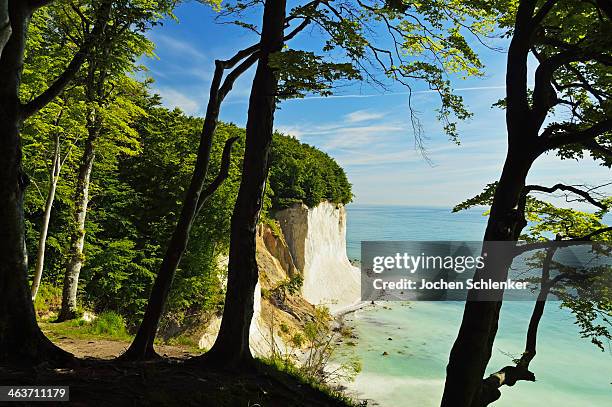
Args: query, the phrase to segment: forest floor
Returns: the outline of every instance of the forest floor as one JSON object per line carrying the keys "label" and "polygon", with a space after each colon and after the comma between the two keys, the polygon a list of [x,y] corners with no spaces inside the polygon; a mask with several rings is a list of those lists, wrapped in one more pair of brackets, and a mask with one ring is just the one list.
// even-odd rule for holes
{"label": "forest floor", "polygon": [[[79,361],[78,365],[69,368],[55,369],[48,366],[39,366],[27,369],[0,367],[0,384],[7,386],[50,385],[69,386],[70,402],[56,403],[56,405],[89,406],[220,406],[237,407],[348,406],[349,404],[301,382],[294,377],[262,364],[253,373],[241,372],[227,372],[203,368],[174,359],[164,359],[152,362],[140,363],[123,363],[88,359]],[[6,405],[28,405],[24,403],[7,403]],[[47,401],[44,405],[54,405]]]}
{"label": "forest floor", "polygon": [[[131,342],[131,338],[115,338],[108,336],[81,335],[76,329],[74,335],[71,331],[53,329],[55,324],[47,323],[40,323],[41,327],[46,336],[50,338],[56,345],[80,358],[91,358],[107,360],[113,359],[120,355],[127,349]],[[190,345],[175,345],[157,344],[155,347],[157,352],[164,357],[184,359],[203,353]]]}
{"label": "forest floor", "polygon": [[[32,368],[0,367],[0,384],[6,386],[50,385],[69,386],[70,402],[56,403],[56,405],[89,406],[178,406],[245,407],[350,406],[349,401],[340,395],[312,387],[295,376],[282,372],[271,366],[258,362],[255,371],[228,371],[208,368],[192,363],[185,363],[186,359],[198,353],[192,346],[180,345],[157,345],[156,350],[166,358],[150,362],[119,362],[112,359],[123,352],[129,344],[129,339],[83,337],[78,330],[57,329],[42,322],[41,327],[54,343],[78,357],[78,361],[72,366],[57,369],[44,364]],[[28,403],[5,403],[0,405],[28,405]],[[54,405],[51,401],[43,405]]]}

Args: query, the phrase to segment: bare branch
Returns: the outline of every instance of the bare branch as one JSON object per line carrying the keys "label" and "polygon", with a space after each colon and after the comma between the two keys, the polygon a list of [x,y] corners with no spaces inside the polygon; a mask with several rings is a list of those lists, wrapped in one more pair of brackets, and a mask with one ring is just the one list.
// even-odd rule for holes
{"label": "bare branch", "polygon": [[219,89],[218,96],[219,103],[221,103],[225,97],[231,90],[235,81],[238,77],[252,66],[258,60],[259,56],[259,51],[252,54],[227,75],[223,83]]}
{"label": "bare branch", "polygon": [[227,140],[223,150],[221,164],[219,172],[215,178],[211,183],[201,194],[198,200],[196,214],[199,213],[206,202],[214,193],[229,175],[229,169],[231,162],[231,151],[233,144],[237,141],[239,137],[232,137]]}
{"label": "bare branch", "polygon": [[310,18],[306,18],[293,30],[284,37],[283,41],[288,41],[295,37],[295,36],[305,28],[311,23],[311,19]]}
{"label": "bare branch", "polygon": [[573,186],[561,184],[560,183],[550,187],[546,187],[538,185],[526,185],[523,192],[526,196],[529,192],[535,191],[549,193],[553,193],[560,190],[565,191],[571,192],[582,197],[587,201],[593,205],[601,209],[606,210],[608,206],[596,200],[587,192]]}

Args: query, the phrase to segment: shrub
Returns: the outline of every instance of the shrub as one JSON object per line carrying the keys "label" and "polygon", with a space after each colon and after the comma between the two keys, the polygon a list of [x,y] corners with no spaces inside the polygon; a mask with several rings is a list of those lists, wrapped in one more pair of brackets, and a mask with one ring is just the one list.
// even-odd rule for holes
{"label": "shrub", "polygon": [[41,284],[38,291],[34,304],[37,317],[42,318],[49,317],[50,314],[57,313],[61,307],[62,291],[61,287],[57,287],[50,284]]}
{"label": "shrub", "polygon": [[119,314],[113,311],[105,311],[92,321],[88,329],[92,334],[99,335],[106,335],[121,338],[125,337],[125,338],[129,337],[126,327],[124,318]]}

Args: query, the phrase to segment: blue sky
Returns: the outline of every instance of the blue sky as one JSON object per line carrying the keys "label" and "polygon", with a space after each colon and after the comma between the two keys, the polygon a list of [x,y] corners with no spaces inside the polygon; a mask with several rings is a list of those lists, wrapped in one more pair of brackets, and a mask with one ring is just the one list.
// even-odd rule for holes
{"label": "blue sky", "polygon": [[[435,94],[426,90],[426,84],[414,82],[412,106],[418,111],[424,132],[427,161],[416,148],[408,114],[408,97],[405,89],[397,86],[385,93],[368,85],[357,84],[340,88],[335,96],[326,98],[314,97],[284,101],[275,115],[275,129],[296,136],[302,141],[316,146],[334,157],[346,171],[353,186],[356,202],[362,204],[387,204],[450,207],[480,192],[484,185],[497,179],[500,173],[506,147],[504,112],[490,106],[504,96],[505,53],[492,51],[473,43],[486,66],[484,77],[452,81],[457,93],[463,96],[474,117],[459,126],[461,145],[457,146],[444,135],[434,113],[438,101]],[[214,23],[215,12],[196,2],[186,2],[176,12],[179,22],[169,21],[151,31],[149,36],[156,44],[157,58],[144,61],[151,77],[155,79],[154,90],[162,96],[165,105],[180,108],[191,115],[203,115],[215,59],[228,58],[238,50],[252,44],[256,39],[254,34],[233,26]],[[528,182],[550,185],[558,182],[595,185],[610,181],[610,171],[589,161],[560,161],[551,154],[540,158],[533,167]],[[246,123],[247,102],[253,73],[249,72],[238,81],[222,108],[221,119],[241,125]],[[317,39],[316,33],[305,30],[291,45],[297,47],[310,47]]]}

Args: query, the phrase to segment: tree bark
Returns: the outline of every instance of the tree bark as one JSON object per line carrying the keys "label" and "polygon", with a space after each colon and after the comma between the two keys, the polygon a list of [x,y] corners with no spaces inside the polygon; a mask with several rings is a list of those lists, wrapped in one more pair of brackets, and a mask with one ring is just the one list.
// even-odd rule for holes
{"label": "tree bark", "polygon": [[64,362],[71,359],[71,355],[52,344],[43,334],[37,324],[27,281],[27,260],[23,206],[24,191],[29,181],[22,168],[21,141],[19,131],[22,119],[20,112],[19,90],[23,65],[23,58],[28,26],[32,10],[23,1],[12,1],[8,3],[12,33],[3,50],[0,60],[0,136],[0,224],[0,363],[34,364],[44,360]]}
{"label": "tree bark", "polygon": [[77,296],[78,284],[80,272],[84,262],[85,225],[89,201],[89,190],[92,172],[95,156],[95,148],[94,144],[99,136],[101,131],[101,124],[97,118],[96,113],[93,113],[96,117],[88,119],[88,136],[85,144],[78,175],[74,201],[75,208],[74,217],[74,230],[71,236],[71,240],[69,256],[64,278],[61,310],[58,316],[58,322],[76,318],[77,316]]}
{"label": "tree bark", "polygon": [[535,381],[535,375],[529,369],[530,363],[536,355],[538,327],[543,314],[548,295],[556,280],[550,280],[550,270],[552,261],[556,248],[553,247],[548,249],[543,264],[541,286],[529,323],[526,338],[525,349],[520,359],[517,361],[516,366],[506,366],[483,380],[482,387],[478,401],[479,405],[483,407],[487,406],[497,400],[501,397],[500,387],[504,385],[509,386],[513,386],[518,381]]}
{"label": "tree bark", "polygon": [[[493,343],[497,330],[497,324],[501,307],[501,292],[498,301],[486,300],[478,300],[478,291],[471,291],[468,296],[460,329],[449,358],[445,388],[441,405],[445,407],[470,407],[480,405],[472,403],[477,399],[488,362],[491,356]],[[495,194],[485,235],[484,251],[488,253],[484,268],[474,276],[475,281],[481,278],[490,278],[496,281],[505,281],[513,258],[506,253],[500,252],[495,244],[487,245],[487,242],[503,241],[516,241],[526,223],[516,210],[521,198],[521,191],[525,183],[527,174],[532,162],[529,158],[523,158],[521,152],[509,151],[504,168]],[[494,263],[489,259],[495,259]]]}
{"label": "tree bark", "polygon": [[[503,170],[495,193],[484,238],[484,250],[488,250],[488,261],[483,269],[476,273],[473,279],[488,278],[498,281],[505,281],[513,258],[505,253],[495,253],[495,244],[487,246],[487,242],[502,241],[517,241],[526,222],[522,213],[518,209],[521,204],[522,193],[530,167],[538,155],[533,141],[538,137],[539,127],[532,118],[527,95],[527,61],[531,35],[533,27],[525,23],[531,20],[535,6],[535,0],[521,1],[518,9],[514,34],[509,48],[507,60],[506,87],[507,96],[506,123],[508,135],[508,149]],[[482,388],[484,374],[492,352],[493,343],[497,332],[499,315],[502,303],[502,291],[496,301],[478,301],[478,292],[472,290],[468,296],[459,332],[450,354],[444,391],[441,407],[480,407],[482,403]]]}
{"label": "tree bark", "polygon": [[[251,66],[257,59],[256,48],[241,51],[228,61],[215,61],[216,68],[211,86],[207,110],[200,138],[196,163],[188,191],[184,199],[180,216],[166,251],[152,289],[144,316],[135,338],[129,348],[120,358],[126,360],[145,360],[158,357],[154,349],[154,341],[162,314],[172,283],[173,278],[188,244],[190,232],[195,218],[207,199],[211,197],[228,175],[230,163],[231,148],[236,138],[227,140],[223,153],[220,172],[212,183],[204,191],[203,189],[209,166],[212,145],[222,102],[231,89],[235,80]],[[245,60],[229,73],[222,84],[224,70],[231,68],[242,59]]]}
{"label": "tree bark", "polygon": [[55,137],[54,153],[51,167],[49,173],[49,189],[46,201],[44,214],[40,234],[36,261],[34,277],[31,289],[32,302],[35,300],[40,284],[43,272],[46,246],[46,242],[51,214],[60,173],[61,169],[60,142],[60,136],[58,132]]}
{"label": "tree bark", "polygon": [[205,362],[222,365],[227,367],[250,366],[253,361],[249,346],[249,332],[253,312],[255,287],[258,280],[258,271],[255,241],[256,229],[262,205],[269,164],[269,154],[271,146],[278,79],[268,64],[270,54],[281,51],[283,44],[283,33],[286,4],[286,0],[265,0],[260,46],[260,56],[250,95],[246,133],[246,145],[241,182],[231,221],[231,235],[228,271],[228,282],[222,321],[219,333],[211,350],[202,357]]}

